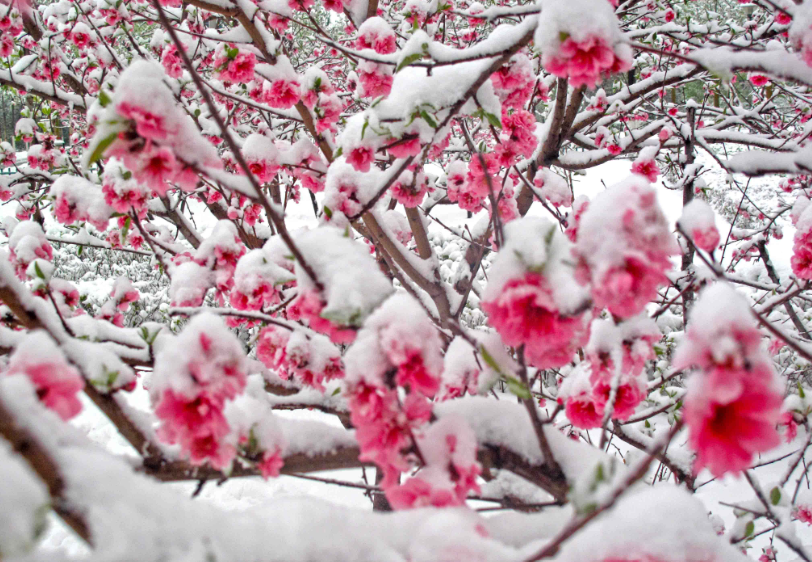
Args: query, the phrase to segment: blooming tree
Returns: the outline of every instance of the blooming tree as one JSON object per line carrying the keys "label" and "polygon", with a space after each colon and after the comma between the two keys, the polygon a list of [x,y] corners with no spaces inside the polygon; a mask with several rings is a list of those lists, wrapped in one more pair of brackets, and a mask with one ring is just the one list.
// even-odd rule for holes
{"label": "blooming tree", "polygon": [[[0,83],[31,101],[16,129],[18,147],[0,142],[4,240],[0,255],[0,557],[25,560],[52,512],[85,544],[88,560],[510,560],[681,561],[812,560],[804,532],[812,520],[808,472],[812,298],[812,206],[810,200],[812,89],[812,0],[703,3],[678,0],[541,0],[537,2],[424,0],[62,0],[38,5],[16,0],[0,3]],[[351,509],[307,499],[284,499],[236,513],[187,497],[167,482],[218,483],[293,475],[368,493],[373,510]],[[78,414],[98,417],[120,445],[77,431]],[[710,506],[701,489],[725,482],[733,498]],[[786,267],[772,263],[785,230],[794,234]],[[89,298],[83,282],[91,278],[106,287],[103,296]],[[613,169],[608,185],[594,185],[594,170]]]}

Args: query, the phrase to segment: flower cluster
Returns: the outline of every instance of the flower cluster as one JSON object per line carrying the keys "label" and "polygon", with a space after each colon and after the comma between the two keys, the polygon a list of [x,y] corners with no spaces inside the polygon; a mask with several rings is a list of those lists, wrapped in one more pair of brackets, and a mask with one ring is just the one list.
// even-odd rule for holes
{"label": "flower cluster", "polygon": [[677,244],[657,203],[655,194],[647,181],[632,177],[624,182],[609,188],[592,200],[578,222],[575,252],[578,262],[577,278],[583,284],[590,284],[594,306],[607,308],[612,314],[622,318],[628,318],[641,312],[647,303],[656,298],[658,286],[667,282],[665,272],[671,268],[670,256],[678,252]]}
{"label": "flower cluster", "polygon": [[241,394],[246,384],[246,363],[244,351],[238,339],[230,333],[220,319],[210,314],[199,314],[191,320],[176,340],[164,346],[157,356],[153,375],[150,381],[150,391],[156,414],[162,422],[157,434],[164,443],[177,444],[195,466],[208,462],[212,467],[223,470],[229,467],[236,453],[235,447],[225,439],[231,430],[224,414],[225,403]]}
{"label": "flower cluster", "polygon": [[489,322],[499,333],[506,344],[512,346],[524,346],[524,354],[528,363],[540,369],[560,367],[571,361],[574,353],[586,340],[588,333],[588,318],[585,294],[574,282],[571,262],[571,244],[552,224],[540,219],[527,217],[510,223],[505,230],[506,245],[497,258],[486,290],[483,296],[482,307],[489,317]]}
{"label": "flower cluster", "polygon": [[77,394],[84,389],[84,381],[78,371],[69,365],[63,353],[50,337],[45,332],[37,331],[25,336],[17,346],[10,359],[4,374],[5,376],[18,375],[26,376],[32,384],[41,403],[58,414],[64,421],[77,415],[83,408]]}
{"label": "flower cluster", "polygon": [[689,444],[697,452],[696,469],[706,467],[717,477],[729,472],[736,473],[749,467],[755,454],[767,451],[781,443],[777,427],[781,417],[782,392],[770,358],[761,344],[761,335],[754,324],[747,301],[732,288],[720,282],[705,289],[695,303],[685,339],[678,349],[674,361],[674,368],[697,367],[700,371],[690,378],[685,401],[685,421],[690,431]]}

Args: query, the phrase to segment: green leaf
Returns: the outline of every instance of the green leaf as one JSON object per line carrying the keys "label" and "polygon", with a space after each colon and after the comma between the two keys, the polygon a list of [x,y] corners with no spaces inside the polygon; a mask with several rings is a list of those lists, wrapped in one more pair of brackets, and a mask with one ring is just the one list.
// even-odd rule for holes
{"label": "green leaf", "polygon": [[323,211],[325,215],[326,215],[328,219],[331,219],[333,214],[331,209],[327,206],[326,205],[323,207]]}
{"label": "green leaf", "polygon": [[805,398],[805,393],[802,387],[800,382],[797,383],[800,398]]}
{"label": "green leaf", "polygon": [[101,90],[98,97],[99,102],[102,107],[107,107],[112,100],[107,92],[103,90]]}
{"label": "green leaf", "polygon": [[596,468],[595,479],[595,483],[599,483],[605,481],[605,477],[603,464],[599,463]]}
{"label": "green leaf", "polygon": [[425,110],[421,110],[420,115],[422,118],[428,125],[434,129],[435,129],[439,128],[436,122]]}
{"label": "green leaf", "polygon": [[770,495],[770,500],[773,505],[778,505],[781,500],[782,495],[780,488],[776,486],[771,490]]}
{"label": "green leaf", "polygon": [[334,159],[339,157],[342,156],[343,152],[343,147],[339,147],[337,151],[334,154]]}
{"label": "green leaf", "polygon": [[407,56],[400,62],[395,71],[395,73],[399,72],[403,68],[410,65],[419,60],[423,57],[423,53],[414,53]]}
{"label": "green leaf", "polygon": [[502,371],[499,365],[486,349],[483,345],[480,349],[480,352],[483,359],[488,366],[501,375]]}
{"label": "green leaf", "polygon": [[339,394],[340,394],[341,390],[340,386],[339,388],[338,386],[333,392],[331,395],[331,396],[335,396]]}
{"label": "green leaf", "polygon": [[102,158],[103,155],[107,148],[117,139],[118,133],[114,132],[103,139],[97,144],[92,153],[87,164],[91,165],[95,163]]}
{"label": "green leaf", "polygon": [[37,261],[34,261],[34,265],[35,273],[37,277],[44,280],[45,276],[40,267]]}
{"label": "green leaf", "polygon": [[753,535],[755,529],[755,525],[753,521],[749,521],[746,526],[745,529],[745,537],[749,537]]}
{"label": "green leaf", "polygon": [[365,135],[365,132],[369,125],[369,121],[367,120],[366,119],[362,128],[361,135],[361,140],[363,140]]}
{"label": "green leaf", "polygon": [[524,383],[518,379],[514,377],[508,377],[506,378],[508,389],[511,393],[522,399],[531,399],[532,395],[530,391]]}
{"label": "green leaf", "polygon": [[503,128],[499,117],[491,113],[485,112],[484,114],[489,123],[495,128],[499,129]]}

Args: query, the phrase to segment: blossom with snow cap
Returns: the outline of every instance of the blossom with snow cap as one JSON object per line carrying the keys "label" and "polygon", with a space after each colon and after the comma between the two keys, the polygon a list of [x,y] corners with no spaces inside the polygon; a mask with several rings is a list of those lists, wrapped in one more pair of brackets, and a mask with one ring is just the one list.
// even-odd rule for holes
{"label": "blossom with snow cap", "polygon": [[82,406],[77,394],[83,390],[85,383],[78,371],[68,363],[63,353],[51,338],[43,331],[37,331],[29,334],[18,343],[10,359],[4,376],[19,375],[27,376],[34,388],[38,398],[43,405],[57,413],[62,419],[67,421],[81,412]]}
{"label": "blossom with snow cap", "polygon": [[547,71],[559,77],[568,79],[571,86],[576,87],[584,85],[595,87],[599,80],[606,76],[629,70],[632,65],[631,48],[624,42],[615,14],[609,3],[604,0],[574,0],[566,2],[555,0],[543,0],[539,22],[535,35],[535,43],[542,53],[542,64]]}
{"label": "blossom with snow cap", "polygon": [[356,329],[360,327],[371,312],[392,293],[392,287],[363,246],[347,237],[338,229],[329,226],[325,226],[298,235],[295,239],[297,246],[312,269],[323,289],[319,290],[316,284],[316,279],[312,279],[299,262],[294,265],[299,295],[287,308],[288,318],[305,320],[312,329],[328,335],[334,343],[350,343],[354,338]]}
{"label": "blossom with snow cap", "polygon": [[708,203],[700,199],[695,198],[691,202],[684,206],[682,215],[679,220],[680,228],[689,236],[696,247],[706,252],[713,252],[718,246],[721,239],[720,235],[715,223],[715,213]]}
{"label": "blossom with snow cap", "polygon": [[586,340],[588,332],[588,294],[574,282],[570,242],[554,225],[543,219],[527,216],[509,224],[505,229],[506,245],[500,252],[489,276],[489,283],[483,295],[482,307],[489,317],[489,322],[499,333],[506,344],[512,346],[524,345],[525,356],[529,364],[541,369],[560,367],[569,362],[575,352]]}
{"label": "blossom with snow cap", "polygon": [[578,260],[577,277],[582,284],[591,284],[591,293],[595,306],[607,308],[612,314],[626,319],[641,312],[647,303],[657,297],[657,288],[668,281],[665,272],[671,268],[670,257],[678,252],[678,247],[665,218],[657,203],[654,191],[646,180],[633,176],[623,182],[610,187],[592,200],[578,222],[575,256]]}
{"label": "blossom with snow cap", "polygon": [[730,286],[720,282],[703,290],[694,306],[686,335],[674,358],[674,368],[697,367],[700,371],[689,379],[685,401],[685,422],[689,429],[689,444],[697,453],[696,470],[706,467],[717,477],[729,472],[737,473],[749,467],[755,454],[767,452],[781,443],[777,428],[781,414],[782,392],[770,358],[763,346],[747,301]]}
{"label": "blossom with snow cap", "polygon": [[162,422],[157,434],[166,443],[179,444],[183,452],[189,456],[192,463],[198,465],[207,462],[215,468],[223,470],[230,465],[235,453],[235,447],[224,439],[231,431],[223,412],[226,402],[235,399],[246,386],[246,359],[241,343],[225,326],[220,318],[206,312],[194,317],[174,341],[166,343],[158,353],[150,385],[150,392],[157,416]]}

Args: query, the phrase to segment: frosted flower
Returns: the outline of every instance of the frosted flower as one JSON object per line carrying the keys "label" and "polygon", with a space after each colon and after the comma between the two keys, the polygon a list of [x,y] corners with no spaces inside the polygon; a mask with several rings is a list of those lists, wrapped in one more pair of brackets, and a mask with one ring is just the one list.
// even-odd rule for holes
{"label": "frosted flower", "polygon": [[577,87],[584,85],[594,88],[602,76],[626,71],[631,68],[631,63],[627,58],[618,56],[609,44],[602,37],[594,36],[578,42],[570,36],[562,42],[557,52],[553,53],[544,53],[542,57],[542,63],[547,71],[556,76],[569,79],[570,86]]}
{"label": "frosted flower", "polygon": [[45,332],[37,331],[27,336],[17,346],[9,361],[5,375],[24,375],[29,379],[43,405],[57,413],[64,420],[71,419],[81,411],[82,406],[77,394],[83,390],[85,382],[77,371],[69,365],[62,352]]}

